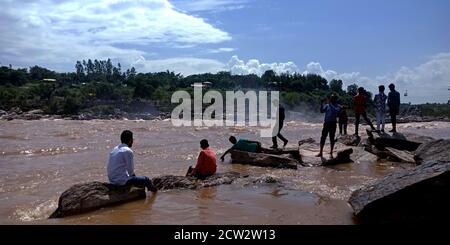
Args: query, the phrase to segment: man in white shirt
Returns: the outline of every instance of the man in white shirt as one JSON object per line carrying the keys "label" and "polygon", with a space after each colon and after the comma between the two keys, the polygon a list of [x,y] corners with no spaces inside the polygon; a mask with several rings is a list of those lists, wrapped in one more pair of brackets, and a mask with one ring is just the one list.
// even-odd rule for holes
{"label": "man in white shirt", "polygon": [[133,144],[133,136],[132,131],[126,130],[121,133],[121,142],[123,143],[115,147],[110,154],[110,155],[107,167],[108,178],[110,182],[115,185],[129,185],[145,187],[152,192],[157,192],[157,188],[153,185],[151,180],[145,176],[136,176],[134,172],[133,152],[131,148]]}

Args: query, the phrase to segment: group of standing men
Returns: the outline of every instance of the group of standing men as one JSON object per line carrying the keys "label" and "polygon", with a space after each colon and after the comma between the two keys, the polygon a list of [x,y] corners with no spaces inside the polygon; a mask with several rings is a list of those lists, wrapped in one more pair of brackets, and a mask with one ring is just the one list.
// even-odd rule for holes
{"label": "group of standing men", "polygon": [[[388,95],[385,94],[385,85],[379,85],[379,93],[375,95],[374,100],[376,114],[377,128],[374,127],[367,115],[366,109],[367,105],[367,94],[364,88],[360,87],[356,96],[353,97],[353,106],[355,117],[355,135],[359,136],[359,127],[361,116],[374,132],[383,133],[385,132],[385,125],[386,105],[388,106],[392,125],[392,129],[390,132],[397,133],[396,123],[397,124],[396,116],[399,114],[400,104],[400,93],[395,90],[395,85],[390,83],[389,87],[390,91]],[[329,135],[331,148],[330,155],[333,155],[333,151],[335,142],[335,137],[337,126],[337,120],[339,117],[339,124],[340,134],[347,134],[348,117],[346,112],[347,106],[339,105],[337,95],[333,94],[330,97],[322,101],[320,111],[325,114],[324,124],[320,144],[320,153],[316,156],[322,157],[326,139]]]}

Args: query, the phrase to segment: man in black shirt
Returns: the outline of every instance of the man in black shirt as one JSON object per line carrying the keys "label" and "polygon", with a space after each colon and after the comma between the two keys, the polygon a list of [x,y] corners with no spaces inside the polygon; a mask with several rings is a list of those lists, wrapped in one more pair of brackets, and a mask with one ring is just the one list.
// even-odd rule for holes
{"label": "man in black shirt", "polygon": [[[272,138],[273,145],[274,146],[270,147],[275,149],[278,148],[277,137],[281,139],[284,142],[283,147],[285,147],[288,143],[288,141],[280,132],[283,127],[285,118],[285,109],[280,104],[278,112],[278,130],[277,135]],[[277,130],[277,126],[275,126],[275,130]]]}

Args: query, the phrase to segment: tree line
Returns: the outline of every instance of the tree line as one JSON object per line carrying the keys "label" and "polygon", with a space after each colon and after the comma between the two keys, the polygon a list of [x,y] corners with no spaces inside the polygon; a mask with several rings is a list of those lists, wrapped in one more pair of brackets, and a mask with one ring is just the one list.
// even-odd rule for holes
{"label": "tree line", "polygon": [[[252,89],[274,91],[280,91],[281,101],[288,107],[309,110],[317,110],[319,101],[331,93],[337,93],[342,103],[351,104],[351,99],[356,93],[358,87],[355,83],[344,89],[342,80],[328,80],[316,74],[277,74],[271,70],[267,71],[261,76],[253,75],[234,75],[229,72],[210,73],[185,76],[169,71],[149,73],[138,73],[134,67],[123,71],[120,63],[114,65],[111,60],[88,60],[76,61],[74,72],[56,72],[43,67],[34,66],[27,69],[23,68],[16,69],[5,66],[0,67],[0,109],[7,110],[17,106],[24,111],[35,109],[41,109],[50,114],[75,114],[82,110],[87,108],[92,101],[116,101],[122,103],[128,103],[134,100],[149,100],[169,103],[172,93],[181,89],[192,92],[191,84],[210,82],[212,85],[211,89],[220,91],[233,90],[247,90]],[[372,95],[369,92],[369,105]]]}

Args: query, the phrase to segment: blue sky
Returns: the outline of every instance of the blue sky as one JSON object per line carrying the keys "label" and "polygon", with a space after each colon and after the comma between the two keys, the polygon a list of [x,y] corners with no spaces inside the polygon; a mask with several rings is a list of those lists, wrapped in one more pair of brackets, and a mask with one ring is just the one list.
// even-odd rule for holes
{"label": "blue sky", "polygon": [[60,71],[72,71],[76,60],[91,58],[111,58],[127,67],[132,66],[143,72],[157,71],[169,69],[186,75],[198,73],[228,70],[236,74],[261,73],[270,68],[278,72],[317,73],[329,79],[342,79],[347,85],[355,82],[373,91],[381,83],[396,82],[402,91],[408,89],[410,96],[404,99],[413,103],[428,102],[446,102],[450,97],[450,29],[450,1],[444,0],[376,0],[314,0],[309,1],[269,0],[100,0],[30,0],[24,1],[0,0],[1,7],[0,12],[0,61],[2,65],[28,67],[36,64]]}

